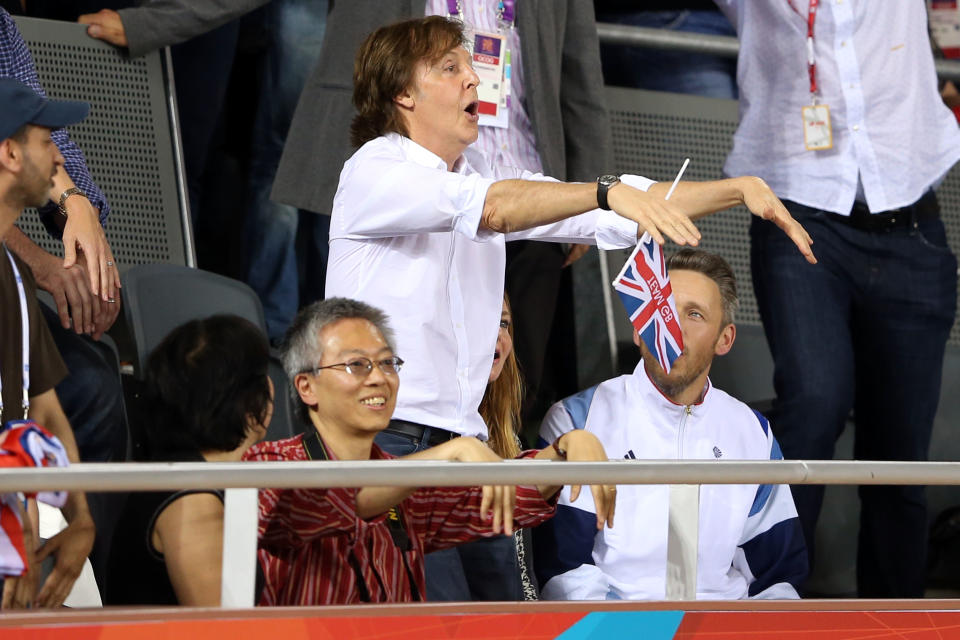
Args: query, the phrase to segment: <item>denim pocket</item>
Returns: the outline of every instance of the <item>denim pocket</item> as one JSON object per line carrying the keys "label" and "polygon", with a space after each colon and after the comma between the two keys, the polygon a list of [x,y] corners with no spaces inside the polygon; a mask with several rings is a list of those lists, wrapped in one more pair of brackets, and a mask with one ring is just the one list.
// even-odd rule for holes
{"label": "denim pocket", "polygon": [[918,222],[914,230],[915,235],[926,248],[943,253],[952,253],[948,243],[945,228],[941,219],[934,219]]}

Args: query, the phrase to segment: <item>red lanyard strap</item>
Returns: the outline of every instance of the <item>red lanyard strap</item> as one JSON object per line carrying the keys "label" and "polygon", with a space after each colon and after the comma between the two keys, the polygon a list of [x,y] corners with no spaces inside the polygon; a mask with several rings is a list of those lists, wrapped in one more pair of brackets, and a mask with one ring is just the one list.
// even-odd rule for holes
{"label": "red lanyard strap", "polygon": [[[810,93],[814,96],[817,92],[815,56],[814,53],[814,28],[819,0],[809,0],[807,22],[807,36],[806,41],[807,55],[810,89]],[[793,11],[802,17],[800,13],[794,5],[792,0],[786,0]]]}

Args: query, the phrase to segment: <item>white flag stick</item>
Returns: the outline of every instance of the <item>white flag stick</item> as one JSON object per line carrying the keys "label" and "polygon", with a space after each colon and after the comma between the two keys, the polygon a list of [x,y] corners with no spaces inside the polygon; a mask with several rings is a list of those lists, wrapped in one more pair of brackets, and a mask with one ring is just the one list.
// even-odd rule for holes
{"label": "white flag stick", "polygon": [[664,200],[669,200],[686,169],[690,162],[690,158],[686,158],[683,163],[678,173],[666,195]]}

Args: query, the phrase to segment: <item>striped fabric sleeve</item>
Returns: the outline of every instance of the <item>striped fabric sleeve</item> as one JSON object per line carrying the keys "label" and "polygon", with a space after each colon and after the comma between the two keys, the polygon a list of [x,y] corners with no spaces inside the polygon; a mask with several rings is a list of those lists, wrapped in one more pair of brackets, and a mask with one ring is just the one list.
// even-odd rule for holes
{"label": "striped fabric sleeve", "polygon": [[[754,502],[745,523],[734,565],[749,581],[749,597],[760,599],[786,599],[799,597],[797,589],[808,574],[808,557],[799,520],[789,485],[759,485]],[[783,455],[766,419],[761,414],[755,413],[768,440],[771,460],[783,460]]]}
{"label": "striped fabric sleeve", "polygon": [[[480,513],[482,487],[453,488],[445,487],[432,487],[419,489],[403,503],[403,509],[412,528],[421,536],[425,552],[440,550],[483,537],[492,537],[492,519],[484,519]],[[534,486],[516,486],[516,507],[514,511],[514,528],[527,528],[542,523],[554,514],[556,498],[545,500]],[[536,450],[524,452],[524,457],[536,454]]]}
{"label": "striped fabric sleeve", "polygon": [[[21,81],[42,96],[46,95],[39,82],[35,66],[28,48],[11,16],[4,9],[0,8],[0,77],[11,77]],[[64,158],[64,168],[76,186],[87,195],[94,207],[99,210],[101,225],[105,222],[109,213],[109,206],[105,197],[90,175],[82,151],[70,138],[65,129],[57,129],[52,132],[53,139]],[[58,225],[54,224],[53,216],[58,210],[53,202],[40,209],[41,218],[48,232],[58,238],[62,233]]]}
{"label": "striped fabric sleeve", "polygon": [[[259,494],[259,520],[258,533],[260,547],[267,549],[288,546],[298,547],[310,543],[319,537],[354,531],[358,520],[355,510],[356,488],[332,488],[328,489],[260,489]],[[297,458],[287,453],[287,448],[295,445],[283,445],[281,441],[277,443],[269,442],[254,446],[243,458],[248,461],[286,461]],[[297,438],[295,447],[300,446]]]}

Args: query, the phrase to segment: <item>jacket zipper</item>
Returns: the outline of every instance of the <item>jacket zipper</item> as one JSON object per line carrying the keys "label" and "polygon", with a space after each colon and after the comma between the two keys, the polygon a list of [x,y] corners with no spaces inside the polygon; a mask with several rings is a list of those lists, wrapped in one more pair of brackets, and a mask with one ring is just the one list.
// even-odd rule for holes
{"label": "jacket zipper", "polygon": [[692,407],[688,405],[684,407],[682,412],[678,430],[677,455],[678,460],[683,460],[683,447],[684,431],[687,419],[687,418],[692,412]]}

